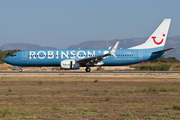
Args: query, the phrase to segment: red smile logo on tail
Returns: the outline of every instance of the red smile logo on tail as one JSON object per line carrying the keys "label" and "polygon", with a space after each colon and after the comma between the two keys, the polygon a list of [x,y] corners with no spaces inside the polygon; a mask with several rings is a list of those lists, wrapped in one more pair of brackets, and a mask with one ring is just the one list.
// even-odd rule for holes
{"label": "red smile logo on tail", "polygon": [[[157,37],[152,36],[152,38],[155,44],[160,45],[162,43],[164,39],[163,38],[160,42],[156,42],[155,38]],[[165,34],[163,34],[163,37],[165,37]]]}

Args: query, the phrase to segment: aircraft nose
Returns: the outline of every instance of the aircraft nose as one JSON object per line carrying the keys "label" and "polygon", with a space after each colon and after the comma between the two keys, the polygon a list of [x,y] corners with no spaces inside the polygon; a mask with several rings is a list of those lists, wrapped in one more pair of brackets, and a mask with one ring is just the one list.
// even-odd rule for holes
{"label": "aircraft nose", "polygon": [[3,60],[5,63],[9,63],[9,58],[8,57]]}

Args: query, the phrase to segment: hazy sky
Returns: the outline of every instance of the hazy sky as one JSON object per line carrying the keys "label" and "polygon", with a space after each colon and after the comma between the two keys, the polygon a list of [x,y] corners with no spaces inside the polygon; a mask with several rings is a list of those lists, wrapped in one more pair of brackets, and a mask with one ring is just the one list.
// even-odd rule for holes
{"label": "hazy sky", "polygon": [[146,37],[150,35],[162,21],[166,18],[172,18],[170,29],[168,36],[175,36],[180,35],[180,0],[0,0],[0,45],[7,43],[17,43],[21,42],[26,43],[37,44],[43,46],[49,46],[64,49],[71,45],[90,40],[106,40],[130,38],[139,37]]}

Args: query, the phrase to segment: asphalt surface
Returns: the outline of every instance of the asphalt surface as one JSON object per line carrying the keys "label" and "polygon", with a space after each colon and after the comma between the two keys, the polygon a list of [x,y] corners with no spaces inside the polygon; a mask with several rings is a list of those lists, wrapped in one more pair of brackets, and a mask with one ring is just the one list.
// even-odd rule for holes
{"label": "asphalt surface", "polygon": [[112,72],[106,71],[94,71],[90,72],[80,71],[25,71],[21,72],[17,71],[0,71],[0,75],[9,74],[20,74],[18,75],[24,74],[22,75],[31,74],[45,74],[43,75],[50,74],[57,74],[61,75],[66,74],[77,74],[81,75],[92,74],[99,74],[97,75],[103,74],[101,75],[106,74],[180,74],[180,71],[110,71]]}

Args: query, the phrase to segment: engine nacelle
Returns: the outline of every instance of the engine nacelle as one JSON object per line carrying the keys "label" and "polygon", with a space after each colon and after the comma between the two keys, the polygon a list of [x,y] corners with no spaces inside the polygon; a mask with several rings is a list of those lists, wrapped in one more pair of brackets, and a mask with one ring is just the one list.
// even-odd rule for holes
{"label": "engine nacelle", "polygon": [[61,64],[61,69],[79,69],[79,63],[78,63],[74,60],[63,60],[62,62],[61,60],[60,66]]}

